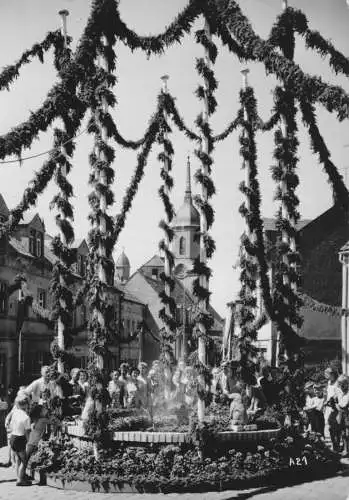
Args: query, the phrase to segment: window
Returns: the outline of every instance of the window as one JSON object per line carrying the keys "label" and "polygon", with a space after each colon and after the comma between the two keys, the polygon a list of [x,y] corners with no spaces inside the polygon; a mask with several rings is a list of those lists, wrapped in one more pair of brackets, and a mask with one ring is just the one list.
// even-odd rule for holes
{"label": "window", "polygon": [[29,252],[33,255],[35,255],[35,249],[36,235],[36,231],[31,229],[30,231],[29,240]]}
{"label": "window", "polygon": [[0,314],[5,315],[7,314],[8,302],[7,286],[7,282],[1,281],[0,282]]}
{"label": "window", "polygon": [[30,229],[29,238],[29,252],[33,255],[39,257],[39,258],[43,256],[44,250],[44,240],[43,233],[39,231],[33,230],[35,229]]}
{"label": "window", "polygon": [[158,278],[158,270],[157,268],[153,268],[151,273],[152,279],[157,280]]}
{"label": "window", "polygon": [[39,232],[37,232],[36,235],[36,256],[38,257],[42,257],[43,255],[43,234]]}
{"label": "window", "polygon": [[86,257],[82,255],[78,254],[77,259],[77,271],[80,276],[84,277],[86,273]]}
{"label": "window", "polygon": [[180,255],[184,255],[186,251],[186,242],[184,237],[182,236],[179,241],[179,253]]}
{"label": "window", "polygon": [[38,289],[38,305],[42,308],[46,308],[46,291],[41,289]]}

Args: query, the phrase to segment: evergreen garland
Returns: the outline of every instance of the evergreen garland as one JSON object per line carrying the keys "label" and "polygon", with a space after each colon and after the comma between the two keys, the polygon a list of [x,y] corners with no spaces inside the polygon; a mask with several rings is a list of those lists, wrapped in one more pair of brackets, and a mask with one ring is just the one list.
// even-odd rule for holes
{"label": "evergreen garland", "polygon": [[94,136],[94,148],[90,156],[91,172],[89,182],[92,187],[92,191],[89,196],[91,211],[89,218],[91,225],[89,236],[90,257],[89,268],[90,287],[88,295],[91,314],[88,326],[89,334],[89,348],[93,361],[90,372],[93,388],[101,376],[104,365],[104,359],[108,351],[108,344],[110,337],[110,325],[106,320],[109,305],[107,297],[108,286],[114,284],[114,263],[112,255],[114,246],[113,232],[114,228],[114,220],[107,212],[108,208],[114,203],[114,196],[111,186],[114,180],[114,170],[112,166],[115,156],[114,150],[108,143],[108,138],[112,136],[114,125],[107,108],[115,106],[115,98],[111,88],[115,84],[116,80],[112,73],[115,68],[115,54],[113,48],[115,41],[115,34],[110,21],[116,14],[116,4],[111,0],[102,1],[103,9],[99,13],[101,25],[100,42],[97,46],[96,55],[101,57],[103,66],[95,67],[89,83],[90,107],[92,114],[89,130]]}
{"label": "evergreen garland", "polygon": [[9,91],[11,83],[18,78],[22,67],[26,64],[30,63],[33,58],[38,58],[41,63],[44,63],[44,53],[48,51],[52,46],[56,50],[62,47],[63,40],[60,29],[55,31],[48,33],[42,42],[36,43],[29,49],[23,52],[23,53],[16,63],[4,67],[0,74],[0,91],[5,89]]}
{"label": "evergreen garland", "polygon": [[[238,299],[237,318],[240,330],[239,341],[241,356],[240,367],[241,377],[250,384],[256,369],[255,361],[257,350],[254,343],[257,339],[258,329],[263,322],[256,314],[257,306],[257,288],[258,280],[264,284],[262,274],[267,273],[263,240],[263,229],[260,211],[261,198],[259,182],[257,176],[257,154],[255,137],[258,121],[257,108],[254,93],[252,87],[247,87],[240,92],[241,112],[242,117],[241,121],[242,129],[239,140],[241,146],[240,151],[243,161],[243,166],[247,171],[247,179],[240,184],[240,191],[244,194],[246,201],[241,204],[239,211],[246,221],[247,231],[242,236],[241,240],[240,263],[240,278],[241,286]],[[259,261],[256,255],[259,251]]]}
{"label": "evergreen garland", "polygon": [[348,190],[341,175],[331,159],[331,154],[327,147],[325,142],[320,132],[316,122],[316,115],[315,106],[304,99],[300,99],[299,103],[303,122],[307,126],[313,151],[318,155],[320,163],[322,163],[324,170],[328,177],[328,181],[332,187],[333,199],[334,203],[340,204],[345,208],[348,208],[349,196]]}
{"label": "evergreen garland", "polygon": [[117,37],[129,47],[132,51],[139,49],[145,51],[148,55],[155,54],[160,54],[164,52],[165,48],[169,47],[175,43],[179,43],[185,34],[189,33],[194,22],[200,14],[202,10],[202,0],[190,0],[188,5],[175,19],[166,29],[164,33],[154,36],[140,36],[132,30],[128,28],[121,18],[118,10],[116,16],[112,20]]}
{"label": "evergreen garland", "polygon": [[[172,160],[174,152],[170,137],[171,129],[167,122],[167,115],[165,110],[159,120],[159,129],[157,137],[157,141],[162,150],[158,155],[158,159],[162,165],[160,173],[163,183],[159,190],[159,195],[163,203],[166,215],[166,220],[160,220],[160,226],[164,232],[164,239],[160,242],[159,247],[164,256],[164,272],[159,276],[164,286],[164,290],[158,293],[163,306],[159,312],[159,317],[163,322],[165,326],[161,331],[161,340],[160,345],[162,361],[167,364],[173,360],[173,343],[175,339],[177,326],[176,312],[176,304],[172,296],[174,285],[173,274],[174,260],[174,256],[170,249],[171,243],[173,239],[173,232],[171,228],[171,224],[175,213],[170,197],[170,193],[173,187],[173,177],[171,176],[172,164]],[[169,102],[168,97],[167,88],[162,91],[164,103]]]}
{"label": "evergreen garland", "polygon": [[[293,89],[295,96],[299,98],[306,97],[311,102],[319,102],[330,112],[336,112],[339,120],[341,121],[349,117],[349,95],[340,87],[327,84],[319,77],[312,77],[304,73],[298,65],[277,51],[272,42],[264,40],[255,33],[249,21],[242,12],[238,3],[234,0],[218,0],[216,3],[217,12],[221,23],[233,34],[237,41],[243,48],[243,57],[247,60],[258,61],[263,63],[268,73],[274,74],[280,80],[288,87]],[[211,3],[215,0],[207,0]]]}
{"label": "evergreen garland", "polygon": [[[54,130],[54,149],[61,152],[55,157],[56,164],[55,181],[60,191],[51,201],[50,208],[56,208],[59,212],[56,216],[56,222],[61,234],[52,240],[51,245],[53,252],[57,259],[54,265],[51,283],[51,294],[53,298],[53,315],[57,322],[57,348],[52,355],[58,366],[60,373],[64,372],[64,358],[66,340],[72,327],[74,306],[72,286],[73,282],[72,265],[76,260],[76,251],[70,247],[74,240],[74,232],[72,224],[73,218],[73,207],[70,200],[73,195],[73,189],[67,177],[71,170],[72,166],[70,162],[74,152],[75,146],[73,139],[82,118],[80,107],[62,116],[64,128]],[[68,47],[64,47],[56,63],[62,76],[65,65],[69,64],[71,56]]]}
{"label": "evergreen garland", "polygon": [[[278,259],[274,278],[273,295],[274,308],[277,312],[277,316],[283,318],[282,324],[277,323],[280,336],[279,345],[279,352],[282,356],[285,350],[289,360],[293,354],[298,353],[300,345],[297,332],[303,321],[299,311],[302,303],[297,293],[297,289],[300,284],[299,266],[300,262],[300,256],[297,249],[296,234],[296,226],[300,216],[298,210],[299,201],[296,192],[299,181],[296,169],[298,162],[297,153],[298,147],[295,98],[294,90],[289,81],[285,82],[283,88],[277,86],[274,91],[275,109],[280,118],[280,126],[274,134],[275,143],[274,158],[277,162],[272,168],[272,175],[277,184],[275,198],[279,203],[276,226],[281,236],[277,242],[277,249]],[[295,33],[292,23],[285,22],[277,38],[277,43],[285,57],[290,61],[294,59],[295,41]],[[282,329],[285,322],[289,324],[287,330]],[[293,331],[292,335],[288,335],[291,328]]]}
{"label": "evergreen garland", "polygon": [[202,138],[200,147],[194,151],[201,164],[195,175],[196,181],[201,185],[201,195],[194,196],[194,201],[200,212],[200,256],[194,261],[194,267],[197,277],[193,283],[193,294],[196,298],[199,306],[197,312],[193,318],[195,322],[194,335],[198,340],[198,360],[199,366],[196,366],[199,387],[198,394],[200,401],[198,409],[199,420],[203,419],[207,381],[205,376],[206,372],[206,361],[203,357],[203,348],[208,342],[210,337],[209,333],[213,323],[209,309],[209,300],[210,296],[209,285],[209,277],[211,272],[207,265],[207,258],[212,255],[215,247],[214,242],[208,232],[214,222],[214,211],[210,203],[211,198],[216,191],[210,175],[213,162],[212,155],[214,147],[213,136],[209,121],[216,108],[217,104],[214,94],[218,84],[211,66],[216,62],[217,50],[209,35],[214,28],[210,24],[208,12],[204,12],[205,18],[205,29],[196,33],[197,42],[201,44],[205,50],[205,58],[196,59],[196,70],[203,80],[203,85],[199,85],[196,91],[196,95],[204,103],[204,111],[197,118],[196,122]]}

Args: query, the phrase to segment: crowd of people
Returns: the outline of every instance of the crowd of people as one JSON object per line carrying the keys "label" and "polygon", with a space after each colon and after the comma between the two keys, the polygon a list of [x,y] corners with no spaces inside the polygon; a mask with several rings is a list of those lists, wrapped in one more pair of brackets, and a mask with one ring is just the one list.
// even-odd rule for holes
{"label": "crowd of people", "polygon": [[[268,366],[262,366],[248,385],[243,382],[230,362],[224,362],[221,366],[212,370],[209,385],[206,381],[205,389],[214,405],[217,400],[230,408],[231,423],[254,423],[266,410],[274,405],[284,405],[285,410],[282,425],[296,425],[296,421],[301,419],[304,430],[309,429],[323,436],[327,434],[331,437],[333,449],[338,452],[342,449],[346,456],[349,452],[349,378],[343,375],[339,376],[334,368],[328,368],[325,372],[327,383],[326,387],[311,382],[305,383],[303,403],[301,409],[292,389],[289,376],[275,381],[273,370]],[[18,486],[23,486],[31,484],[26,474],[26,466],[30,457],[34,453],[45,433],[54,430],[55,421],[59,427],[63,418],[70,417],[80,417],[83,421],[96,398],[92,395],[96,387],[96,380],[92,389],[87,371],[76,368],[71,369],[70,378],[65,374],[59,374],[44,365],[40,377],[27,386],[20,387],[5,422],[9,447],[9,465],[13,462],[17,464]],[[101,390],[105,395],[105,407],[116,409],[133,408],[142,408],[150,411],[162,405],[171,406],[185,405],[190,408],[195,408],[202,378],[197,376],[194,368],[181,361],[174,367],[166,366],[156,359],[149,368],[147,363],[140,362],[137,367],[132,367],[127,363],[123,363],[108,376],[98,381]]]}

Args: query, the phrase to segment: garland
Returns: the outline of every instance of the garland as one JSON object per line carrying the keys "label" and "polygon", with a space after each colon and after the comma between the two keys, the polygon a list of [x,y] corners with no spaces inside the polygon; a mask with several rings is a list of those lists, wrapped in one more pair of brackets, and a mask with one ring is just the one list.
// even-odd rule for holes
{"label": "garland", "polygon": [[303,292],[298,292],[302,300],[303,306],[308,308],[315,312],[317,312],[328,315],[332,317],[341,317],[344,315],[348,316],[348,310],[343,309],[340,307],[327,304],[320,302]]}
{"label": "garland", "polygon": [[327,84],[319,77],[312,77],[304,73],[299,66],[289,59],[275,50],[272,43],[264,40],[255,33],[250,23],[246,17],[242,12],[238,3],[233,0],[220,0],[217,4],[217,12],[221,23],[235,36],[237,41],[244,49],[243,57],[248,60],[263,62],[267,72],[275,75],[279,79],[288,87],[294,89],[294,93],[296,97],[301,98],[305,96],[312,102],[319,102],[330,112],[336,111],[338,119],[341,121],[349,117],[349,95],[340,87]]}
{"label": "garland", "polygon": [[240,190],[244,195],[247,201],[242,203],[239,210],[246,222],[247,232],[242,235],[241,240],[240,263],[240,276],[241,288],[239,294],[239,306],[237,310],[237,318],[240,329],[239,346],[241,354],[240,369],[242,379],[250,384],[256,370],[256,361],[257,349],[252,342],[256,341],[258,328],[262,322],[256,316],[257,301],[256,296],[257,284],[259,276],[258,262],[256,256],[256,244],[263,242],[260,207],[261,199],[259,182],[257,176],[257,155],[255,134],[258,122],[257,108],[254,93],[252,87],[247,87],[239,93],[243,118],[241,121],[242,131],[239,138],[241,147],[240,151],[243,161],[243,168],[247,169],[246,180],[240,184]]}
{"label": "garland", "polygon": [[60,48],[63,40],[60,29],[55,31],[48,33],[42,42],[36,43],[29,49],[24,52],[15,64],[4,67],[0,74],[0,91],[5,89],[9,91],[11,83],[19,77],[20,69],[26,64],[30,63],[32,58],[38,58],[41,63],[44,63],[44,53],[48,51],[53,46],[56,50]]}
{"label": "garland", "polygon": [[90,130],[94,135],[94,150],[90,156],[91,172],[89,182],[93,189],[89,197],[91,212],[89,216],[91,227],[89,235],[90,257],[93,275],[90,283],[89,298],[91,314],[89,325],[90,338],[89,343],[90,351],[95,360],[95,368],[98,373],[103,367],[103,359],[107,352],[107,346],[109,335],[109,326],[104,319],[108,306],[106,296],[108,284],[107,276],[113,279],[114,273],[114,263],[112,258],[113,246],[113,235],[114,223],[113,219],[105,210],[114,203],[114,196],[111,188],[114,178],[114,171],[112,166],[115,156],[113,148],[108,144],[107,139],[110,135],[109,131],[106,126],[105,115],[106,110],[105,103],[110,93],[109,87],[111,80],[108,75],[113,69],[113,60],[106,60],[107,69],[97,68],[94,82],[96,90],[95,99],[91,106],[93,114]]}
{"label": "garland", "polygon": [[[76,251],[70,247],[74,240],[74,232],[72,224],[73,218],[73,207],[69,199],[73,196],[73,188],[66,176],[71,172],[72,164],[68,161],[72,158],[75,148],[75,144],[72,140],[75,136],[82,117],[79,108],[61,116],[65,127],[61,129],[56,128],[54,132],[54,148],[60,152],[56,159],[55,181],[60,191],[51,201],[50,208],[56,208],[59,212],[56,216],[56,222],[61,234],[52,240],[51,245],[54,254],[57,258],[53,268],[53,274],[50,287],[53,298],[53,316],[57,323],[57,349],[52,353],[53,359],[57,361],[59,373],[64,373],[65,345],[73,320],[73,313],[74,309],[72,288],[73,282],[72,264],[76,261]],[[69,64],[71,55],[66,45],[62,51],[61,56],[56,62],[62,76],[65,65]]]}
{"label": "garland", "polygon": [[281,45],[286,29],[292,29],[304,38],[307,48],[316,50],[322,57],[329,56],[329,63],[336,74],[341,73],[349,77],[349,59],[336,49],[331,42],[323,38],[319,32],[317,31],[310,30],[308,26],[308,20],[304,13],[289,6],[277,19],[273,27],[268,40],[273,46],[277,47]]}
{"label": "garland", "polygon": [[[296,170],[298,162],[297,153],[298,147],[295,98],[294,88],[286,81],[283,88],[277,86],[274,91],[274,96],[276,113],[280,116],[280,126],[274,134],[275,145],[274,156],[276,163],[272,168],[273,179],[278,183],[274,199],[279,200],[280,206],[277,213],[277,228],[282,236],[277,243],[278,264],[276,268],[274,280],[274,307],[280,316],[288,323],[293,333],[289,335],[289,329],[284,330],[282,325],[278,324],[280,339],[279,354],[283,355],[285,349],[289,360],[299,349],[299,345],[297,330],[303,323],[299,310],[302,303],[297,293],[297,288],[300,283],[299,267],[300,257],[296,244],[296,225],[300,216],[298,210],[299,201],[295,191],[299,183],[299,179]],[[277,39],[281,51],[288,60],[293,61],[295,48],[295,32],[291,23],[285,23]]]}
{"label": "garland", "polygon": [[338,171],[337,167],[333,163],[331,159],[331,154],[327,147],[325,142],[319,131],[316,121],[316,115],[315,106],[304,99],[300,99],[299,102],[303,123],[307,126],[310,138],[312,148],[314,153],[318,154],[319,160],[323,167],[328,177],[328,182],[331,184],[333,196],[333,202],[341,205],[346,209],[348,206],[349,193],[342,176]]}
{"label": "garland", "polygon": [[160,95],[158,98],[158,102],[157,109],[150,121],[148,128],[145,134],[144,139],[140,153],[138,154],[136,167],[125,195],[122,201],[122,205],[121,212],[114,217],[113,242],[115,244],[125,224],[127,214],[131,208],[133,200],[138,190],[141,181],[144,175],[144,171],[147,163],[148,157],[157,138],[159,130],[159,123],[160,123],[164,108],[164,96]]}
{"label": "garland", "polygon": [[[200,256],[194,261],[193,272],[197,277],[193,283],[193,294],[197,299],[199,307],[194,319],[195,323],[194,335],[198,340],[198,361],[201,366],[206,366],[205,352],[209,338],[209,331],[214,321],[209,311],[209,300],[210,296],[209,285],[209,278],[212,272],[207,265],[207,258],[211,257],[215,246],[213,240],[207,233],[214,221],[214,211],[209,201],[216,191],[210,175],[213,161],[212,156],[214,145],[209,119],[216,109],[217,103],[214,94],[217,84],[211,65],[215,63],[217,50],[212,41],[209,21],[205,18],[205,29],[197,32],[196,36],[197,42],[201,44],[205,50],[205,58],[196,59],[196,68],[198,73],[203,79],[203,85],[199,85],[196,91],[197,97],[204,102],[204,112],[197,117],[196,121],[202,140],[199,148],[194,151],[201,164],[201,168],[196,171],[195,176],[196,181],[201,185],[201,195],[194,196],[194,201],[199,208],[200,216]],[[202,390],[198,390],[199,402],[198,412],[200,423],[204,418],[205,373],[204,369],[198,372],[198,382]]]}
{"label": "garland", "polygon": [[[173,343],[175,339],[176,331],[178,325],[176,318],[176,304],[172,294],[174,287],[173,271],[174,263],[174,256],[170,249],[174,234],[171,225],[175,212],[170,197],[170,193],[173,187],[173,177],[171,176],[172,164],[172,160],[174,152],[172,143],[169,137],[171,130],[167,122],[166,112],[164,112],[160,120],[157,141],[162,150],[158,156],[158,159],[162,165],[160,173],[163,183],[159,190],[159,195],[163,203],[166,215],[166,220],[161,220],[159,225],[164,233],[164,238],[159,242],[159,247],[164,255],[164,272],[159,275],[165,289],[158,294],[163,305],[159,312],[159,317],[163,322],[165,327],[162,331],[160,348],[162,361],[167,364],[173,360]],[[166,81],[165,82],[165,88],[163,91],[164,101],[166,101],[167,94]]]}
{"label": "garland", "polygon": [[133,30],[129,29],[125,23],[121,19],[118,9],[115,16],[112,21],[117,37],[133,51],[139,49],[145,51],[149,56],[152,54],[160,54],[164,52],[164,49],[169,47],[175,43],[179,43],[185,34],[189,33],[194,22],[200,14],[202,10],[202,0],[190,0],[188,5],[175,19],[166,29],[164,33],[154,36],[145,37],[137,35]]}
{"label": "garland", "polygon": [[[60,77],[60,82],[54,85],[48,93],[42,106],[36,111],[31,113],[30,118],[14,128],[5,135],[0,136],[0,159],[13,155],[20,157],[23,150],[30,148],[34,139],[38,137],[40,132],[45,132],[56,118],[68,113],[72,109],[80,109],[81,115],[85,112],[91,99],[91,95],[88,77],[94,72],[94,60],[101,45],[100,39],[103,27],[108,16],[108,0],[94,0],[90,16],[85,29],[75,53],[69,64],[64,64]],[[75,94],[79,83],[81,87],[80,98]],[[56,60],[59,59],[59,54],[61,43],[60,38]]]}

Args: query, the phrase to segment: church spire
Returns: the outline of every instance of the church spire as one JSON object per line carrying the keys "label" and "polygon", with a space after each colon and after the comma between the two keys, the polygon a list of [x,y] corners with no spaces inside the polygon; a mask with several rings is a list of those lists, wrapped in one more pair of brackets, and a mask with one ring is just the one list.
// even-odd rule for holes
{"label": "church spire", "polygon": [[184,201],[187,202],[192,203],[191,183],[191,173],[190,158],[188,154],[187,159],[187,172],[186,185]]}

